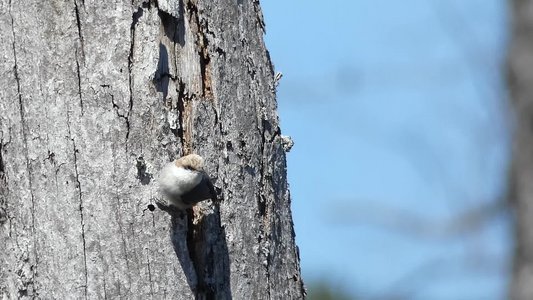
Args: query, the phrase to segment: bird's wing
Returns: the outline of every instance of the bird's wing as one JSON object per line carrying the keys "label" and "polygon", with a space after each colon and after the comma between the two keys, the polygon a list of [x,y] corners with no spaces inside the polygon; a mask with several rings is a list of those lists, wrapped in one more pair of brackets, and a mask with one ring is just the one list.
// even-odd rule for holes
{"label": "bird's wing", "polygon": [[213,185],[207,175],[203,174],[201,182],[192,189],[181,196],[181,200],[186,204],[190,204],[191,205],[206,199],[215,199],[216,196]]}

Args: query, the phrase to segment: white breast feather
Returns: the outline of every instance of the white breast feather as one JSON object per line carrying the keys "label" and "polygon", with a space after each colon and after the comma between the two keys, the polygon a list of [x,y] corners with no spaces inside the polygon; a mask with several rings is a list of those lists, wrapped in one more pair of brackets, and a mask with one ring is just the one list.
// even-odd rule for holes
{"label": "white breast feather", "polygon": [[178,168],[173,162],[166,165],[162,170],[160,174],[159,181],[160,186],[162,190],[166,192],[176,196],[180,196],[192,189],[201,182],[202,178],[201,173],[194,171],[189,170],[182,168]]}

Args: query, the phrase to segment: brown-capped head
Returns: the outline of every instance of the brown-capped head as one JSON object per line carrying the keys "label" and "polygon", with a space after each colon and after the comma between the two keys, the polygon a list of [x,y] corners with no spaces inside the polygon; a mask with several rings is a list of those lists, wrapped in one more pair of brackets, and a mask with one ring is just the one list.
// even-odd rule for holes
{"label": "brown-capped head", "polygon": [[203,159],[200,155],[194,154],[190,154],[180,158],[175,161],[175,166],[180,167],[191,170],[198,171],[203,171],[203,167],[204,163]]}

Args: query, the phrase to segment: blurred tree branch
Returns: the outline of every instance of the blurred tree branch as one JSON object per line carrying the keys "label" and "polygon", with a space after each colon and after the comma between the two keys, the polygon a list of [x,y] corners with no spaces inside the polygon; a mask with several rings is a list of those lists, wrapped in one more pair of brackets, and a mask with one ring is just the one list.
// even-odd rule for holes
{"label": "blurred tree branch", "polygon": [[355,223],[376,225],[408,235],[420,238],[430,238],[437,239],[454,238],[461,235],[475,232],[480,230],[496,217],[506,214],[508,210],[507,202],[503,199],[502,199],[481,204],[449,218],[442,220],[434,220],[428,217],[419,215],[415,213],[400,209],[367,203],[363,204],[338,205],[331,210],[327,220],[333,223],[350,224],[357,224]]}

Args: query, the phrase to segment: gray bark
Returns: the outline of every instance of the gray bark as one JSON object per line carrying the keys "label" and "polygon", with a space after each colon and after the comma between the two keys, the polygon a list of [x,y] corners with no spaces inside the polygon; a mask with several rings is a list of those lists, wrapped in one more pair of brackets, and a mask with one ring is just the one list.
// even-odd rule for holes
{"label": "gray bark", "polygon": [[533,26],[533,2],[528,1],[512,0],[512,37],[509,54],[509,88],[516,117],[516,123],[513,158],[510,175],[509,198],[516,211],[515,232],[515,248],[512,278],[509,294],[511,299],[533,299],[533,155]]}
{"label": "gray bark", "polygon": [[[286,162],[276,109],[273,68],[263,41],[264,27],[259,3],[255,1],[164,0],[154,1],[75,1],[0,0],[0,243],[0,298],[39,298],[228,299],[297,299],[305,297],[300,275],[298,251],[295,244],[286,174]],[[161,210],[153,206],[159,197],[155,177],[163,165],[179,156],[198,152],[206,161],[206,169],[217,191],[217,201],[205,201],[185,213]]]}

